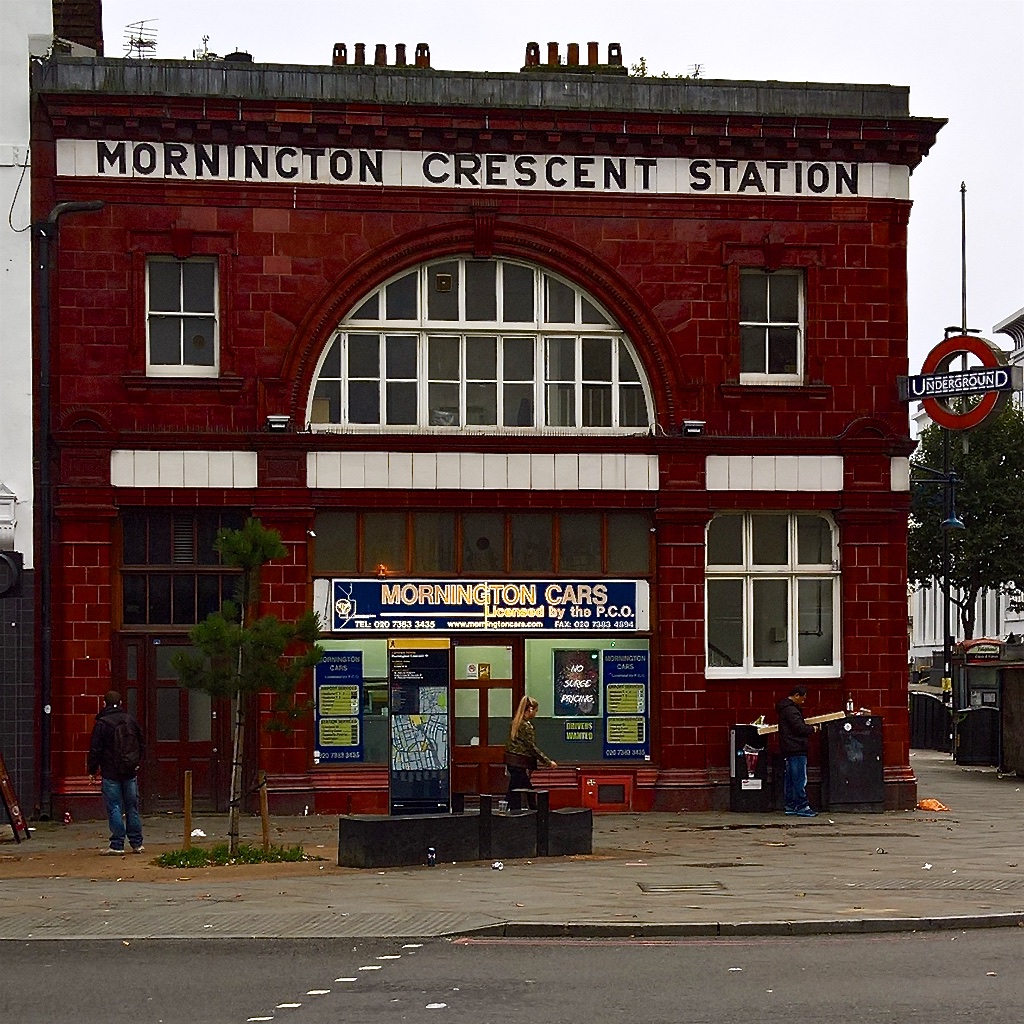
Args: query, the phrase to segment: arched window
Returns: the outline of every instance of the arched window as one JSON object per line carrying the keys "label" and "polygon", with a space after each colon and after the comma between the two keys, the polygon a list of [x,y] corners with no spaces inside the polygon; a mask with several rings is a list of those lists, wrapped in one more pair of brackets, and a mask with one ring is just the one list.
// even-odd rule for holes
{"label": "arched window", "polygon": [[445,430],[547,432],[644,432],[652,421],[650,389],[633,347],[618,324],[581,289],[540,268],[510,261],[451,258],[423,265],[392,278],[361,300],[336,329],[320,360],[306,418],[314,431],[335,428],[396,431]]}

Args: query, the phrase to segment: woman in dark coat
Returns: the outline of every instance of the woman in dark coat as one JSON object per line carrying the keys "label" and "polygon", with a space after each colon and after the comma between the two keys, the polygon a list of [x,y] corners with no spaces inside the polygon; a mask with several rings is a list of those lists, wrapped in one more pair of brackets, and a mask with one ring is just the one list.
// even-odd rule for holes
{"label": "woman in dark coat", "polygon": [[535,732],[532,720],[536,715],[539,705],[537,700],[525,695],[521,700],[512,721],[509,739],[505,747],[505,763],[509,772],[508,794],[511,802],[513,790],[524,789],[532,789],[530,774],[539,761],[550,767],[557,767],[556,762],[547,757],[536,745]]}

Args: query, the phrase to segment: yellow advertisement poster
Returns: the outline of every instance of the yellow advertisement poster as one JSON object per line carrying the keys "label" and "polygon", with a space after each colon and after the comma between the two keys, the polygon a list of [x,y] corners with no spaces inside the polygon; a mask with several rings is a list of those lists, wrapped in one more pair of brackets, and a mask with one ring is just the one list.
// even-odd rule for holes
{"label": "yellow advertisement poster", "polygon": [[608,715],[641,715],[646,713],[646,685],[642,683],[608,683],[606,687],[606,710]]}
{"label": "yellow advertisement poster", "polygon": [[359,685],[320,685],[319,690],[319,703],[318,712],[321,717],[358,715],[359,711]]}
{"label": "yellow advertisement poster", "polygon": [[639,744],[645,742],[645,719],[641,716],[624,716],[606,719],[606,740],[609,744],[614,743],[622,744],[626,743]]}
{"label": "yellow advertisement poster", "polygon": [[359,743],[359,717],[343,718],[321,719],[319,723],[319,730],[318,741],[321,746],[346,747],[357,747]]}

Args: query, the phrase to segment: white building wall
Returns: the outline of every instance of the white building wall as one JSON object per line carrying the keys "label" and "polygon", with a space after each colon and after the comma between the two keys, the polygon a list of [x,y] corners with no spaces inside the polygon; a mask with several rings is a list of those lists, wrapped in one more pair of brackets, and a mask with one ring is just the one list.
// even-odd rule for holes
{"label": "white building wall", "polygon": [[51,0],[1,0],[0,5],[0,203],[4,216],[0,216],[0,359],[0,486],[15,494],[13,548],[24,555],[26,569],[33,565],[32,363],[31,248],[30,216],[29,123],[29,57],[45,54],[53,34]]}

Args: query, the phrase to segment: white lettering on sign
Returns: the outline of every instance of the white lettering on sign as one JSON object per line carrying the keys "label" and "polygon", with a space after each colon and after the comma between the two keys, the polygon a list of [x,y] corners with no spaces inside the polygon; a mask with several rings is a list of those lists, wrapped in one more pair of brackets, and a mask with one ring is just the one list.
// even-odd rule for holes
{"label": "white lettering on sign", "polygon": [[909,198],[909,169],[900,165],[856,162],[665,158],[632,156],[434,152],[236,144],[61,139],[57,141],[57,174],[63,177],[82,177],[379,187],[414,187],[711,196],[841,198]]}
{"label": "white lettering on sign", "polygon": [[1012,389],[1012,381],[1009,369],[1002,368],[963,371],[956,373],[914,376],[909,378],[909,395],[911,399],[918,399],[941,395],[962,395],[985,391]]}

